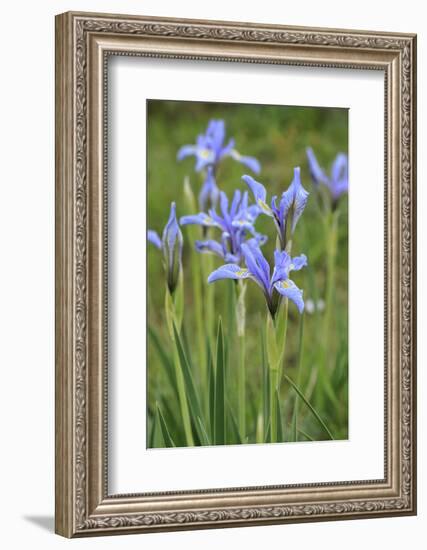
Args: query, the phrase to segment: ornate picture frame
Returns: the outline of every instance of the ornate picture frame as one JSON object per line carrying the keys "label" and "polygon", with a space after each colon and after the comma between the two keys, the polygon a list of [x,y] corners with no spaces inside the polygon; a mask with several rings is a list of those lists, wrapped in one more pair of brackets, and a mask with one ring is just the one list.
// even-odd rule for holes
{"label": "ornate picture frame", "polygon": [[[202,21],[70,12],[56,16],[56,510],[56,533],[68,537],[258,525],[297,522],[408,515],[416,514],[416,36],[409,34],[288,27],[229,22]],[[120,495],[108,494],[107,396],[106,281],[106,120],[106,61],[110,55],[254,63],[376,70],[385,73],[384,119],[385,205],[385,420],[384,479],[293,485]]]}

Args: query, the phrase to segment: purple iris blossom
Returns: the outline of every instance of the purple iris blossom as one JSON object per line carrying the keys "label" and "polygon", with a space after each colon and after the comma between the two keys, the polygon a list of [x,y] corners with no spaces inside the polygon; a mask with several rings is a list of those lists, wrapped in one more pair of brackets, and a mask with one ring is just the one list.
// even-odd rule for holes
{"label": "purple iris blossom", "polygon": [[272,276],[270,273],[270,266],[268,262],[265,258],[258,244],[252,240],[242,244],[242,252],[246,265],[245,269],[235,263],[229,263],[224,265],[212,272],[208,278],[208,284],[223,279],[252,279],[261,289],[266,299],[267,305],[271,315],[274,319],[280,301],[279,296],[275,295],[274,290],[280,295],[284,296],[295,303],[300,313],[302,313],[304,309],[303,293],[289,277],[289,272],[299,270],[307,265],[307,257],[303,254],[293,258],[285,251],[274,250],[274,267]]}
{"label": "purple iris blossom", "polygon": [[199,196],[199,204],[201,211],[205,211],[211,208],[215,208],[218,202],[220,192],[215,179],[214,173],[212,167],[208,167],[206,177],[201,189]]}
{"label": "purple iris blossom", "polygon": [[163,251],[164,263],[167,275],[167,283],[170,293],[173,294],[178,284],[180,274],[182,265],[182,259],[183,237],[176,216],[176,204],[172,202],[168,221],[163,231],[161,240],[156,231],[148,230],[147,235],[147,239],[159,249]]}
{"label": "purple iris blossom", "polygon": [[181,217],[180,222],[181,226],[188,225],[200,225],[203,227],[214,227],[219,228],[222,232],[222,239],[221,243],[213,240],[199,241],[196,244],[196,249],[200,252],[210,252],[215,254],[228,261],[239,262],[241,258],[241,247],[247,235],[251,234],[259,244],[264,244],[266,241],[266,237],[257,233],[254,227],[254,223],[259,213],[259,208],[255,205],[248,205],[248,192],[241,193],[241,190],[235,190],[231,206],[225,193],[221,191],[219,196],[220,208],[220,214],[213,208],[209,210],[209,213],[201,212],[195,215],[190,215]]}
{"label": "purple iris blossom", "polygon": [[330,176],[329,177],[320,166],[314,153],[311,148],[307,148],[306,151],[309,169],[312,180],[315,185],[325,185],[329,190],[331,194],[333,206],[336,206],[338,200],[342,194],[348,192],[348,158],[346,154],[342,153],[337,154],[332,165]]}
{"label": "purple iris blossom", "polygon": [[204,134],[199,134],[195,145],[185,145],[180,148],[177,155],[179,161],[189,156],[196,156],[196,161],[195,170],[198,172],[211,165],[215,169],[223,158],[230,157],[246,166],[256,174],[260,173],[260,163],[253,157],[241,155],[235,148],[235,141],[231,138],[225,145],[225,124],[224,120],[219,120],[211,119]]}
{"label": "purple iris blossom", "polygon": [[254,196],[255,201],[261,214],[267,215],[273,218],[276,226],[282,249],[285,249],[287,240],[287,234],[289,230],[293,234],[297,223],[305,208],[309,194],[302,186],[299,167],[294,167],[294,177],[290,185],[286,191],[282,193],[279,203],[277,205],[277,196],[273,196],[269,207],[267,203],[267,193],[264,185],[258,182],[250,176],[244,175],[242,178],[251,190]]}

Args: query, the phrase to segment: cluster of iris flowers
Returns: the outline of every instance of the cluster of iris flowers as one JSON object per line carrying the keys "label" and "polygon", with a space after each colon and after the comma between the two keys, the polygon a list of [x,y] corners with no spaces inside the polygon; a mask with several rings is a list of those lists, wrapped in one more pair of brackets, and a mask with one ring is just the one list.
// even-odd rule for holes
{"label": "cluster of iris flowers", "polygon": [[[195,144],[181,146],[176,157],[179,161],[190,156],[195,157],[195,171],[204,174],[198,200],[200,212],[188,214],[177,219],[175,202],[171,204],[170,215],[161,237],[154,231],[148,230],[148,240],[162,251],[166,277],[166,316],[171,339],[176,344],[175,363],[178,393],[187,445],[200,444],[226,444],[225,427],[218,427],[218,412],[197,404],[193,382],[189,381],[185,356],[179,333],[182,317],[183,298],[182,263],[183,239],[181,226],[200,226],[200,238],[191,243],[197,253],[214,255],[224,263],[210,272],[203,282],[211,284],[226,279],[236,280],[236,299],[239,305],[236,311],[237,330],[239,337],[239,394],[237,430],[240,442],[247,441],[245,401],[245,284],[248,279],[257,284],[265,299],[269,370],[269,417],[264,437],[274,443],[283,437],[278,427],[279,393],[286,341],[288,301],[293,303],[301,315],[304,310],[304,293],[291,278],[291,273],[307,266],[306,254],[292,256],[292,238],[306,206],[309,194],[302,186],[300,168],[295,166],[293,178],[288,188],[279,196],[269,197],[265,186],[250,175],[243,175],[242,179],[248,189],[244,191],[235,190],[231,198],[217,184],[218,166],[227,158],[234,159],[257,176],[262,168],[256,158],[242,155],[237,151],[233,139],[226,140],[225,124],[223,120],[211,120],[204,134],[198,136]],[[348,190],[347,156],[339,153],[333,165],[330,176],[321,168],[312,150],[307,148],[307,157],[311,178],[316,188],[324,188],[330,195],[331,212],[335,207],[340,195]],[[272,220],[276,234],[274,254],[270,263],[263,252],[267,237],[256,230],[258,216],[267,216]],[[207,368],[200,364],[201,371],[205,371],[201,385],[208,391]],[[203,326],[198,326],[200,347],[204,346]],[[171,433],[162,433],[166,445],[173,443]],[[203,363],[208,355],[201,350],[198,359]],[[222,344],[217,340],[217,353]],[[164,421],[160,420],[159,425],[164,427]],[[216,319],[208,319],[207,325]],[[200,305],[199,323],[202,315]],[[217,364],[215,371],[219,376]],[[199,289],[198,303],[201,298]]]}
{"label": "cluster of iris flowers", "polygon": [[[177,284],[180,269],[183,237],[179,226],[198,225],[204,228],[215,228],[219,230],[217,239],[198,240],[195,244],[197,251],[203,253],[212,253],[227,262],[209,275],[208,282],[212,283],[222,279],[252,279],[261,289],[265,296],[268,309],[274,319],[279,301],[274,299],[274,291],[294,302],[300,312],[304,309],[303,293],[289,277],[291,271],[300,269],[307,265],[307,257],[303,255],[292,258],[286,246],[307,203],[308,193],[301,184],[300,168],[295,168],[292,183],[280,198],[272,197],[270,206],[267,205],[267,192],[264,186],[249,175],[245,175],[241,178],[247,185],[253,196],[253,203],[249,204],[249,193],[236,190],[230,202],[225,192],[220,190],[215,180],[216,167],[226,156],[230,156],[256,172],[260,172],[260,164],[255,158],[241,155],[234,149],[233,138],[224,146],[225,125],[223,120],[211,120],[205,134],[199,135],[195,145],[185,145],[178,152],[179,161],[189,155],[196,156],[196,171],[206,170],[206,176],[200,192],[199,206],[211,206],[198,213],[184,216],[177,220],[175,203],[172,203],[169,220],[164,230],[162,239],[152,229],[148,233],[148,238],[154,245],[163,250],[169,291],[173,294]],[[262,246],[268,238],[255,230],[255,223],[259,215],[266,215],[272,218],[277,230],[278,246],[274,254],[274,264],[271,268],[262,251]]]}

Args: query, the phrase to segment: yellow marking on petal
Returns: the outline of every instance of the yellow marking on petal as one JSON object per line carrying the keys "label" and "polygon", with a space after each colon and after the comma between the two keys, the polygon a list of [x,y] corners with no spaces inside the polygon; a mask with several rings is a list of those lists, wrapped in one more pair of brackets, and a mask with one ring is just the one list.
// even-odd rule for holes
{"label": "yellow marking on petal", "polygon": [[204,159],[207,159],[211,157],[213,152],[208,149],[203,149],[199,151],[199,155]]}
{"label": "yellow marking on petal", "polygon": [[286,289],[290,287],[289,283],[286,281],[282,281],[281,284],[282,287]]}
{"label": "yellow marking on petal", "polygon": [[241,269],[243,270],[236,271],[236,275],[238,276],[242,276],[246,274],[249,271],[246,269]]}
{"label": "yellow marking on petal", "polygon": [[271,210],[265,202],[260,199],[258,199],[257,203],[266,213],[270,213],[271,211]]}

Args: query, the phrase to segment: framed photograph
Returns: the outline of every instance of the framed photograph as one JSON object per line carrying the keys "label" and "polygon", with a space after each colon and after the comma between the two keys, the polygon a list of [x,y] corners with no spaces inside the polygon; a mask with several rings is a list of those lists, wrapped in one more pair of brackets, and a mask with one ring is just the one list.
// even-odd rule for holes
{"label": "framed photograph", "polygon": [[68,12],[56,17],[56,533],[68,537],[406,515],[416,514],[416,158],[416,39],[415,35]]}

